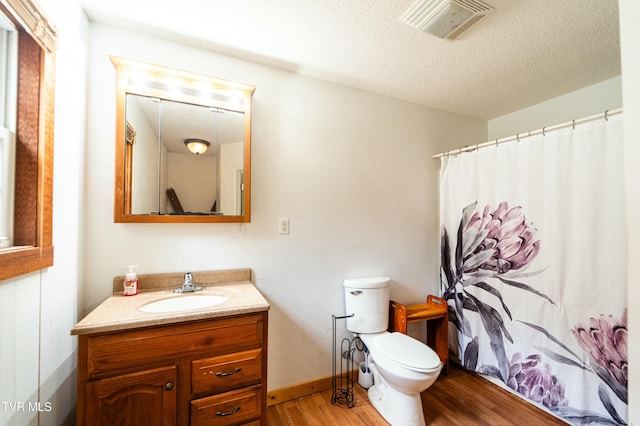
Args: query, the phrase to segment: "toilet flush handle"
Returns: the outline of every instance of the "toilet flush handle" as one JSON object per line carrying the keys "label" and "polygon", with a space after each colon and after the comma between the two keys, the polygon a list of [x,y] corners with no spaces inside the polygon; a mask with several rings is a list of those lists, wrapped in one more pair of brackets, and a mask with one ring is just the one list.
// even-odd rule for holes
{"label": "toilet flush handle", "polygon": [[363,292],[359,290],[357,290],[349,292],[353,295],[359,295],[363,293]]}

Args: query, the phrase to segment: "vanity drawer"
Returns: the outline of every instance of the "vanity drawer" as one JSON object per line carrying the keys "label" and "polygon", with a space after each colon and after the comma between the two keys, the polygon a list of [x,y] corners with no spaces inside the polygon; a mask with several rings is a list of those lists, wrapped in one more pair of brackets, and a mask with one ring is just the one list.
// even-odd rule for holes
{"label": "vanity drawer", "polygon": [[198,360],[192,362],[192,393],[196,394],[204,392],[217,393],[239,388],[246,386],[260,383],[262,375],[262,349],[256,349],[247,351]]}
{"label": "vanity drawer", "polygon": [[247,424],[250,420],[254,420],[259,418],[261,414],[261,387],[259,385],[191,401],[191,417],[190,426],[222,426],[240,424]]}
{"label": "vanity drawer", "polygon": [[247,315],[246,316],[228,317],[211,321],[189,323],[171,326],[166,326],[90,336],[87,347],[87,362],[89,378],[94,379],[120,372],[124,372],[143,366],[149,366],[174,360],[205,355],[217,356],[234,352],[258,348],[263,345],[263,315]]}

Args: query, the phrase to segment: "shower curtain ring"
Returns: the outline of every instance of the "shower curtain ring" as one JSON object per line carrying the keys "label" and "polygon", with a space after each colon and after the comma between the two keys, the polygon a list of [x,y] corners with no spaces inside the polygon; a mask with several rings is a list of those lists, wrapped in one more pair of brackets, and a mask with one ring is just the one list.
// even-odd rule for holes
{"label": "shower curtain ring", "polygon": [[519,135],[519,133],[517,133],[516,136],[517,142],[520,142]]}
{"label": "shower curtain ring", "polygon": [[605,121],[608,121],[608,111],[610,110],[606,110],[604,114]]}
{"label": "shower curtain ring", "polygon": [[576,119],[572,120],[572,129],[575,130],[575,120]]}
{"label": "shower curtain ring", "polygon": [[545,129],[545,127],[543,127],[542,130],[543,137],[546,136]]}

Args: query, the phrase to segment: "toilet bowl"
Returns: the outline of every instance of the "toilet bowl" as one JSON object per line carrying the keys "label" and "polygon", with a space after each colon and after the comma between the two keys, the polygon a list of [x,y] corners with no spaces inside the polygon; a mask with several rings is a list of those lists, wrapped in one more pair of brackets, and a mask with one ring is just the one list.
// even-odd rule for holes
{"label": "toilet bowl", "polygon": [[359,336],[369,351],[369,367],[373,375],[373,384],[368,391],[369,399],[378,412],[393,426],[425,426],[424,416],[420,394],[435,382],[443,366],[437,354],[425,344],[409,336],[399,333],[390,333],[386,331],[388,325],[389,287],[390,278],[386,277],[374,277],[344,280],[346,313],[351,316],[347,319],[347,329]]}
{"label": "toilet bowl", "polygon": [[425,425],[424,415],[420,393],[430,387],[438,377],[443,365],[433,350],[419,341],[401,333],[392,333],[384,332],[375,334],[360,334],[359,336],[370,352],[370,366],[374,379],[374,385],[367,390],[369,399],[380,414],[392,425]]}

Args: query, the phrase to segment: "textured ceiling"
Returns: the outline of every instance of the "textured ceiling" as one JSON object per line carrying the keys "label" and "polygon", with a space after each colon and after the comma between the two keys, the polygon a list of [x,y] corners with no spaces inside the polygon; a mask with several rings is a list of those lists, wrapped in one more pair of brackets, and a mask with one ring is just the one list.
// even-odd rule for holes
{"label": "textured ceiling", "polygon": [[90,19],[146,33],[328,81],[376,92],[423,105],[483,119],[490,119],[619,75],[620,59],[617,0],[484,0],[496,10],[455,41],[446,41],[423,33],[400,22],[399,18],[414,0],[180,0],[80,0]]}

